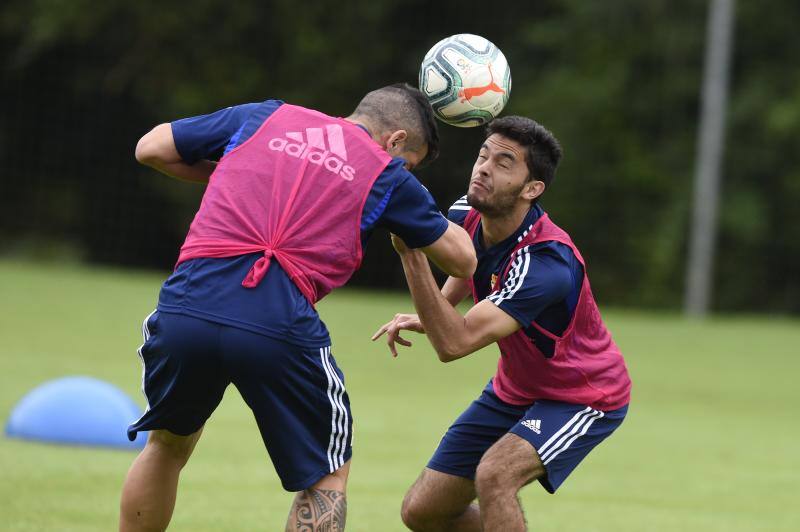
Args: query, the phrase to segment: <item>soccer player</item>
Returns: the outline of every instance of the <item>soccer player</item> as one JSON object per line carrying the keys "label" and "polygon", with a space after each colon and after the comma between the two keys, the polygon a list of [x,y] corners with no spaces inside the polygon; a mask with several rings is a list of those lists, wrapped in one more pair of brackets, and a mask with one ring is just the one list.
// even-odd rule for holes
{"label": "soccer player", "polygon": [[161,288],[157,309],[143,321],[144,343],[139,351],[143,366],[143,390],[149,403],[144,415],[127,429],[132,440],[139,431],[151,431],[145,448],[135,460],[122,487],[120,530],[164,530],[174,509],[179,474],[228,384],[233,382],[253,412],[269,455],[285,489],[296,493],[286,530],[343,530],[346,512],[345,490],[351,456],[352,419],[343,376],[332,355],[330,336],[313,305],[333,289],[346,283],[361,262],[363,247],[376,226],[387,228],[455,277],[470,277],[477,263],[468,233],[442,216],[428,192],[409,171],[437,156],[438,134],[429,103],[420,92],[403,83],[368,92],[349,117],[342,119],[275,100],[230,107],[213,113],[157,126],[138,141],[136,159],[168,175],[208,185],[180,253],[175,270]]}
{"label": "soccer player", "polygon": [[[590,288],[584,261],[568,234],[553,223],[537,202],[553,179],[562,151],[555,137],[535,121],[514,115],[491,121],[473,169],[467,195],[452,205],[448,216],[469,231],[478,256],[478,268],[470,280],[450,277],[439,291],[425,257],[407,245],[399,234],[391,238],[401,258],[418,315],[400,314],[377,331],[372,340],[386,333],[391,352],[397,356],[395,343],[411,345],[398,334],[403,330],[426,333],[442,362],[454,361],[497,341],[501,354],[497,371],[481,394],[451,426],[422,474],[408,492],[402,506],[402,520],[413,530],[513,531],[526,529],[523,513],[516,495],[523,486],[535,480],[553,494],[581,460],[620,425],[626,414],[631,385],[623,359],[601,319]],[[471,293],[476,304],[463,316],[453,307]]]}

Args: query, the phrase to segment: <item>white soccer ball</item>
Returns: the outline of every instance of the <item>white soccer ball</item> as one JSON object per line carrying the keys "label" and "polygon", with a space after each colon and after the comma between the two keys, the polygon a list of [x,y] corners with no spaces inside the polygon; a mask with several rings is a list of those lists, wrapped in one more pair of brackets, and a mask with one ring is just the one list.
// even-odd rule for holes
{"label": "white soccer ball", "polygon": [[437,117],[448,124],[460,127],[472,127],[485,124],[500,113],[508,101],[511,87],[511,75],[508,63],[502,52],[491,42],[483,37],[471,34],[457,34],[444,39],[435,44],[424,57],[419,74],[419,88],[427,97]]}

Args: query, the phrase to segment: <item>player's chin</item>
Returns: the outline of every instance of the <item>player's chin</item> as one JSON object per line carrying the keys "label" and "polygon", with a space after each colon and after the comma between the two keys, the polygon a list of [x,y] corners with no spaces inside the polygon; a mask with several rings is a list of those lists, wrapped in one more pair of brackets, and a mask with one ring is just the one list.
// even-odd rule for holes
{"label": "player's chin", "polygon": [[472,207],[480,211],[482,207],[487,206],[488,202],[489,194],[488,190],[480,184],[472,182],[469,187],[467,197],[467,203]]}

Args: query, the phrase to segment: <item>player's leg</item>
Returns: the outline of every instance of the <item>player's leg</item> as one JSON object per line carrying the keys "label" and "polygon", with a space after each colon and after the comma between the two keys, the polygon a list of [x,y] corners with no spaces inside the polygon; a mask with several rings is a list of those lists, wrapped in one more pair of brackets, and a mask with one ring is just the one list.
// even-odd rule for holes
{"label": "player's leg", "polygon": [[470,479],[425,468],[420,476],[407,493],[402,503],[401,517],[405,525],[411,530],[420,532],[437,531],[481,531],[480,513],[478,507],[474,502],[476,496],[474,482]]}
{"label": "player's leg", "polygon": [[526,527],[523,512],[516,494],[523,486],[544,475],[545,470],[534,448],[525,440],[514,434],[506,434],[485,453],[477,469],[475,483],[480,505],[483,529],[489,531],[525,531]]}
{"label": "player's leg", "polygon": [[217,349],[218,325],[190,317],[156,312],[149,316],[143,325],[144,343],[139,351],[143,366],[143,390],[148,402],[148,408],[142,417],[128,428],[128,437],[133,440],[139,431],[150,431],[146,447],[135,460],[128,473],[122,491],[120,509],[120,531],[163,530],[168,525],[174,509],[179,475],[192,453],[202,431],[202,427],[221,399],[228,382]]}
{"label": "player's leg", "polygon": [[226,364],[232,380],[253,412],[264,442],[283,486],[288,491],[297,492],[287,520],[287,530],[336,530],[344,526],[346,514],[346,487],[351,455],[352,416],[343,376],[331,354],[330,347],[307,348],[245,331],[228,329],[221,335],[226,351]]}
{"label": "player's leg", "polygon": [[502,403],[494,393],[490,382],[482,393],[459,417],[447,431],[422,475],[406,495],[402,509],[402,520],[413,530],[480,530],[480,514],[477,506],[471,503],[475,497],[473,481],[477,467],[484,453],[514,425],[525,412],[525,408]]}
{"label": "player's leg", "polygon": [[350,466],[350,460],[332,474],[327,475],[308,489],[298,492],[290,509],[285,529],[289,531],[313,531],[322,530],[339,531],[344,530],[346,518],[347,505],[346,498],[346,487]]}
{"label": "player's leg", "polygon": [[164,430],[155,430],[150,432],[146,446],[134,461],[127,475],[123,486],[120,509],[120,531],[165,530],[170,520],[174,509],[180,472],[187,462],[201,434],[202,429],[188,436],[179,436]]}
{"label": "player's leg", "polygon": [[482,522],[485,530],[524,530],[525,525],[522,510],[517,497],[518,491],[525,485],[537,479],[548,492],[553,493],[593,448],[610,435],[622,423],[627,411],[627,407],[612,411],[602,412],[586,406],[553,401],[541,400],[532,405],[518,422],[512,426],[508,433],[487,451],[478,467],[476,478],[476,489],[480,501]]}

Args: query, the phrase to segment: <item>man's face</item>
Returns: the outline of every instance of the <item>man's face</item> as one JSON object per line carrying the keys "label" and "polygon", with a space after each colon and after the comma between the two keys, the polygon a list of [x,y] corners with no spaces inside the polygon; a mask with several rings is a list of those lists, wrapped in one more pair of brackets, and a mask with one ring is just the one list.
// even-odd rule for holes
{"label": "man's face", "polygon": [[494,133],[482,145],[472,171],[467,197],[468,203],[482,214],[492,216],[502,216],[510,213],[518,201],[531,202],[522,196],[528,181],[529,170],[526,162],[524,149],[518,142]]}

